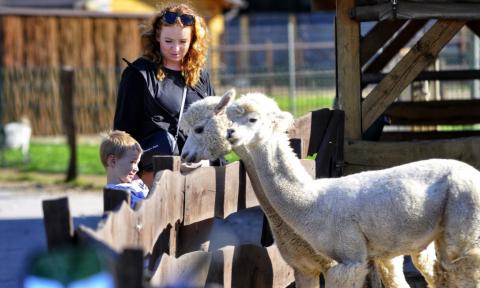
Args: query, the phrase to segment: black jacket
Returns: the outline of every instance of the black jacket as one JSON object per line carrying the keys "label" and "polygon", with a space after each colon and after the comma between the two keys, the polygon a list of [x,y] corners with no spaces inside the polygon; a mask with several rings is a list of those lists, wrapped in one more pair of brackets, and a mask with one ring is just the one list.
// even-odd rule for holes
{"label": "black jacket", "polygon": [[[119,87],[113,126],[114,129],[125,131],[140,142],[160,129],[167,130],[172,136],[176,134],[179,112],[181,105],[182,94],[185,83],[184,79],[180,71],[175,71],[164,68],[166,77],[162,80],[158,80],[156,76],[157,67],[156,64],[144,58],[140,58],[132,63],[128,63],[128,67],[123,71]],[[208,73],[202,70],[200,79],[195,87],[187,87],[187,95],[185,103],[185,111],[190,104],[207,96],[215,95]],[[178,146],[181,152],[185,139],[185,135],[180,131],[178,139]]]}

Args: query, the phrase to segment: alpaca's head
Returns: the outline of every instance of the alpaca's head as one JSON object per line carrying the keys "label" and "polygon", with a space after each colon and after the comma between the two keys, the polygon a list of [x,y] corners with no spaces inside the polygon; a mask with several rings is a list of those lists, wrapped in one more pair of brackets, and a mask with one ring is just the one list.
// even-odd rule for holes
{"label": "alpaca's head", "polygon": [[232,127],[227,130],[227,140],[235,147],[243,145],[247,145],[266,141],[276,134],[286,134],[287,129],[293,124],[293,116],[288,112],[282,111],[274,100],[261,93],[249,93],[237,100],[227,107],[227,117],[233,122]]}
{"label": "alpaca's head", "polygon": [[225,93],[222,97],[216,96],[207,97],[192,104],[187,110],[183,116],[179,127],[188,135],[188,137],[181,153],[182,160],[186,162],[197,162],[201,160],[215,160],[231,151],[231,145],[226,139],[226,130],[230,127],[231,123],[226,116],[225,111],[226,107],[232,102],[235,96],[235,90],[231,89]]}

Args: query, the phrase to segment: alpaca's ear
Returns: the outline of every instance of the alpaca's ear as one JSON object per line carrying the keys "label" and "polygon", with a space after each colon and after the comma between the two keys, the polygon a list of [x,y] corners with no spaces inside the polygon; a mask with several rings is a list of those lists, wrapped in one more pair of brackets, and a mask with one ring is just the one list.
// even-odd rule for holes
{"label": "alpaca's ear", "polygon": [[222,96],[222,97],[219,103],[215,106],[214,111],[214,112],[216,115],[221,113],[225,111],[226,107],[232,103],[235,97],[236,93],[235,89],[233,88],[229,90]]}
{"label": "alpaca's ear", "polygon": [[293,115],[291,113],[283,111],[278,111],[280,112],[276,112],[271,115],[273,120],[272,119],[274,130],[278,132],[285,132],[293,125],[294,121]]}

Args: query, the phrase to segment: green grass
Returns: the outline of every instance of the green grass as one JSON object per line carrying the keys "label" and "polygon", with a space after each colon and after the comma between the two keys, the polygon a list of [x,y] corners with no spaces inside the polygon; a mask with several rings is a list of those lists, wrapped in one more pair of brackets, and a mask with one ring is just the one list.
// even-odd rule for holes
{"label": "green grass", "polygon": [[[49,144],[32,142],[30,148],[30,156],[31,158],[29,163],[22,163],[22,156],[19,150],[9,150],[5,151],[5,163],[2,164],[3,167],[16,168],[22,172],[56,173],[65,173],[68,166],[70,154],[66,144]],[[85,144],[79,144],[77,147],[77,156],[78,170],[79,174],[96,175],[104,175],[105,173],[99,158],[99,145]]]}
{"label": "green grass", "polygon": [[[333,97],[297,97],[295,103],[295,107],[296,111],[295,116],[297,117],[302,116],[313,110],[317,110],[323,108],[329,108],[333,107]],[[286,111],[290,111],[290,100],[288,96],[274,96],[275,101],[276,101],[281,109]]]}

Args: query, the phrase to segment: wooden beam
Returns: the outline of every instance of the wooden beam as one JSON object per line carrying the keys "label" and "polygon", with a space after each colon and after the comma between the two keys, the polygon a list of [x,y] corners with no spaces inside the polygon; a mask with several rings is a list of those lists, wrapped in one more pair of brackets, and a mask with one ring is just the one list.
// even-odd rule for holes
{"label": "wooden beam", "polygon": [[383,3],[372,5],[358,6],[351,10],[352,18],[358,21],[366,21],[404,19],[430,19],[453,20],[476,20],[480,19],[480,14],[476,11],[480,11],[480,4],[476,3],[454,3],[450,2],[436,3],[415,2],[403,0],[397,2],[397,4]]}
{"label": "wooden beam", "polygon": [[365,131],[385,110],[416,77],[422,71],[435,60],[441,50],[450,40],[464,25],[466,21],[459,21],[439,20],[434,24],[395,67],[370,93],[364,101],[362,107],[362,127]]}
{"label": "wooden beam", "polygon": [[360,45],[360,30],[359,23],[351,19],[349,15],[349,10],[355,6],[355,0],[337,0],[336,21],[336,53],[337,59],[336,63],[337,79],[337,93],[339,108],[345,111],[345,137],[348,139],[361,139],[361,106],[360,69],[360,57],[359,53]]}
{"label": "wooden beam", "polygon": [[384,112],[391,119],[391,123],[399,125],[439,125],[444,124],[448,125],[469,124],[473,124],[480,123],[480,100],[476,99],[477,100],[454,100],[438,101],[416,102],[395,102]]}
{"label": "wooden beam", "polygon": [[387,43],[387,41],[407,22],[404,20],[396,20],[394,21],[381,21],[376,24],[361,40],[360,53],[360,62],[362,66],[375,55],[376,52]]}
{"label": "wooden beam", "polygon": [[[475,70],[455,70],[433,71],[424,71],[419,74],[413,81],[428,81],[435,80],[448,81],[467,80],[471,80],[480,79],[480,70]],[[364,73],[362,76],[362,85],[366,85],[374,83],[378,83],[388,74],[384,73]]]}
{"label": "wooden beam", "polygon": [[387,142],[412,141],[423,140],[430,140],[453,139],[465,137],[480,137],[480,130],[463,130],[461,131],[431,131],[411,132],[407,131],[403,132],[383,132],[380,138],[380,141]]}
{"label": "wooden beam", "polygon": [[478,169],[480,168],[480,155],[478,151],[480,144],[480,137],[471,137],[467,138],[408,142],[387,142],[353,141],[345,144],[345,158],[346,164],[345,173],[346,175],[363,171],[381,169],[424,159],[436,158],[455,159],[468,163]]}
{"label": "wooden beam", "polygon": [[466,25],[477,37],[480,37],[480,21],[468,21]]}
{"label": "wooden beam", "polygon": [[368,66],[364,68],[364,72],[380,72],[392,59],[416,34],[426,23],[426,20],[410,20],[405,26],[398,34],[388,45],[383,48],[383,52],[374,59]]}

